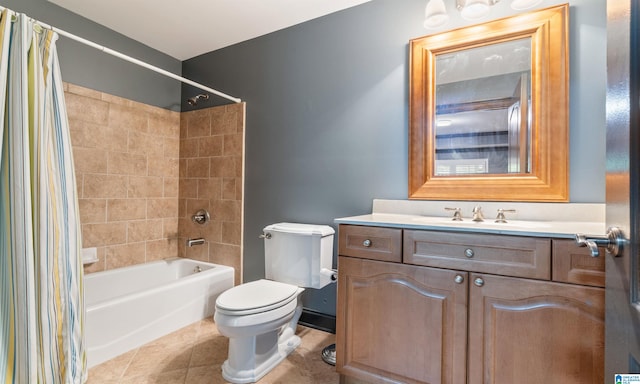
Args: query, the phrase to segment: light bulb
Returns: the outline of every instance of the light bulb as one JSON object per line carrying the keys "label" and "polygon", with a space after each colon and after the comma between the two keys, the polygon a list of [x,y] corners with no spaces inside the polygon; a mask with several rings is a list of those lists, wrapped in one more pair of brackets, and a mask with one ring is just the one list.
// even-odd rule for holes
{"label": "light bulb", "polygon": [[477,20],[487,16],[490,10],[490,6],[491,4],[489,0],[467,0],[464,5],[461,9],[461,15],[464,19],[469,20]]}
{"label": "light bulb", "polygon": [[428,29],[438,27],[445,24],[449,20],[449,15],[447,14],[445,5],[443,0],[429,0],[426,6],[425,11],[425,16],[424,27]]}

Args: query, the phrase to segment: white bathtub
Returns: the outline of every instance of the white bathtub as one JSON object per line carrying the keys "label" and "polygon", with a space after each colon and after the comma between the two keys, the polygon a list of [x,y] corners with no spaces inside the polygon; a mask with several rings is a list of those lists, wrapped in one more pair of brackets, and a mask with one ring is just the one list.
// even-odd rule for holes
{"label": "white bathtub", "polygon": [[121,354],[202,319],[213,315],[217,295],[234,286],[234,268],[182,258],[174,258],[101,272],[87,274],[84,279],[86,313],[85,326],[85,337],[87,348],[88,367],[92,367]]}

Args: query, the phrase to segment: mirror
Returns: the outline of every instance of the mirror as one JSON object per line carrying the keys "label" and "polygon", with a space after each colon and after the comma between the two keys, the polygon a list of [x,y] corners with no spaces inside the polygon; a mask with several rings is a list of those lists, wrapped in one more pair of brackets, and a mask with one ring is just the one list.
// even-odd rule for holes
{"label": "mirror", "polygon": [[542,10],[417,39],[411,40],[409,199],[539,201],[568,201],[568,4]]}

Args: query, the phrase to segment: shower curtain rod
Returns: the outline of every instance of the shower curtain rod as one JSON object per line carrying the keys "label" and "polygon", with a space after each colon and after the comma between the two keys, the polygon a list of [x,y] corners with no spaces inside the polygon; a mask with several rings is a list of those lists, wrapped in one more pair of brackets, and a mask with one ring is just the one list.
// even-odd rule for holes
{"label": "shower curtain rod", "polygon": [[[239,104],[242,100],[229,95],[206,86],[147,63],[114,50],[96,43],[40,21],[32,18],[33,21],[42,27],[53,31],[63,36],[99,50],[110,55],[114,56],[137,65],[151,70],[155,72],[174,79],[224,98]],[[0,11],[4,11],[6,9],[10,12],[15,15],[16,12],[0,5]]]}

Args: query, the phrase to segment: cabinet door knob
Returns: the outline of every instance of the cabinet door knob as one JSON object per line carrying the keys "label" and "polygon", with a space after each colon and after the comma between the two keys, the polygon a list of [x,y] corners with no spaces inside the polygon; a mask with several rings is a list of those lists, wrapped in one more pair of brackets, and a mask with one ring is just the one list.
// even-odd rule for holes
{"label": "cabinet door knob", "polygon": [[485,283],[483,279],[479,277],[474,280],[474,285],[475,285],[479,287],[485,286],[484,285]]}
{"label": "cabinet door knob", "polygon": [[372,244],[371,240],[367,239],[363,241],[363,246],[366,247],[370,247]]}
{"label": "cabinet door knob", "polygon": [[472,258],[474,257],[474,253],[473,249],[469,248],[468,248],[466,249],[465,249],[464,253],[467,258]]}
{"label": "cabinet door knob", "polygon": [[464,277],[461,275],[456,275],[454,279],[454,282],[457,284],[462,284],[464,281]]}

